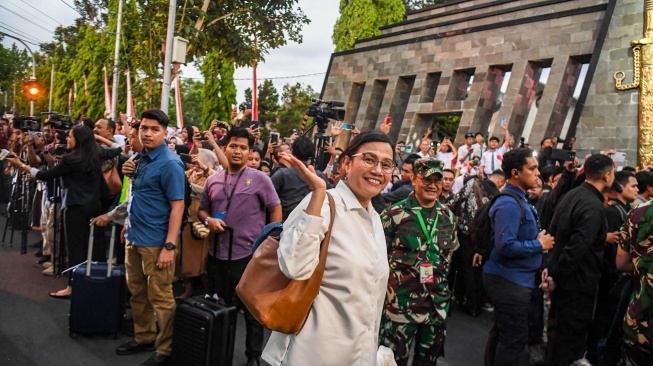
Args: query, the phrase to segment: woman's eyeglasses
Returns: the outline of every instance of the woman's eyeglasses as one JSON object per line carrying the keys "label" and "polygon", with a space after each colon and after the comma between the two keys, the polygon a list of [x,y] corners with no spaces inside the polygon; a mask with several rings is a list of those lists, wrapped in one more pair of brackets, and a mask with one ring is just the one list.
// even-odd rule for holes
{"label": "woman's eyeglasses", "polygon": [[362,156],[361,157],[365,166],[369,168],[375,168],[380,162],[381,166],[381,169],[384,173],[391,174],[396,166],[393,160],[389,159],[384,159],[380,161],[378,157],[373,153],[367,152],[360,153],[352,155],[352,157]]}

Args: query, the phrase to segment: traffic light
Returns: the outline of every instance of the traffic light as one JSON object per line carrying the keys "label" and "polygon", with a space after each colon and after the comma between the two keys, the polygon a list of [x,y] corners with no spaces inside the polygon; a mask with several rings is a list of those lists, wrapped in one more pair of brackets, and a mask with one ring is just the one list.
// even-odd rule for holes
{"label": "traffic light", "polygon": [[41,87],[39,85],[36,79],[29,79],[31,80],[23,81],[23,91],[26,97],[29,101],[34,101],[41,97],[42,93]]}

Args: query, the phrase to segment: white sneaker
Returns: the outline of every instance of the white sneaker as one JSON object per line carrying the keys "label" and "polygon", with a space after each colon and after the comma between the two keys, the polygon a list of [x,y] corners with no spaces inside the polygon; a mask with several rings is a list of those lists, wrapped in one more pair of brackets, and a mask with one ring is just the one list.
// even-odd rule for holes
{"label": "white sneaker", "polygon": [[51,261],[47,261],[42,264],[44,268],[49,268],[53,267],[53,265]]}
{"label": "white sneaker", "polygon": [[51,266],[42,271],[43,275],[49,276],[53,276],[53,267]]}
{"label": "white sneaker", "polygon": [[489,303],[486,303],[481,306],[482,311],[483,310],[489,312],[493,312],[494,310],[494,309],[493,305]]}

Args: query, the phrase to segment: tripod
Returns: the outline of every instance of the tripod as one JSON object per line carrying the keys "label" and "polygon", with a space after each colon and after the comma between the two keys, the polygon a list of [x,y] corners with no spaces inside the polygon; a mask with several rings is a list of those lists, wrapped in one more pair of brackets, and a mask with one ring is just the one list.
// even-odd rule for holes
{"label": "tripod", "polygon": [[313,122],[313,124],[304,132],[302,136],[310,136],[314,128],[317,128],[317,131],[314,136],[315,152],[313,159],[313,164],[316,170],[322,171],[326,166],[327,161],[324,159],[326,158],[324,149],[326,141],[325,133],[326,129],[320,128],[317,122]]}
{"label": "tripod", "polygon": [[27,239],[29,226],[29,217],[31,212],[30,197],[30,182],[28,178],[28,173],[21,170],[16,170],[12,183],[12,191],[11,200],[7,212],[8,218],[6,222],[3,234],[2,245],[4,244],[8,227],[11,221],[12,230],[10,238],[10,247],[13,247],[13,236],[16,229],[20,228],[21,232],[21,247],[20,254],[27,254]]}

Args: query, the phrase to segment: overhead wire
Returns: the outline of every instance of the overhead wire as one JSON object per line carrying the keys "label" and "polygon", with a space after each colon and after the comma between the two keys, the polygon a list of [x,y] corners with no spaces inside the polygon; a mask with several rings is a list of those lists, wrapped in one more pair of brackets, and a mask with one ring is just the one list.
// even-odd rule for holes
{"label": "overhead wire", "polygon": [[14,38],[24,42],[29,43],[36,46],[38,46],[40,45],[36,43],[11,34],[4,32],[0,31],[0,35],[5,35],[11,38]]}
{"label": "overhead wire", "polygon": [[19,9],[20,11],[33,17],[39,21],[47,25],[48,26],[56,28],[59,24],[55,22],[55,24],[54,25],[50,24],[51,22],[42,18],[41,17],[36,15],[25,9],[14,3],[10,0],[4,0],[8,3]]}
{"label": "overhead wire", "polygon": [[0,21],[0,27],[4,28],[10,31],[18,34],[26,38],[30,38],[32,40],[36,42],[42,43],[46,43],[35,37],[9,25],[9,24]]}
{"label": "overhead wire", "polygon": [[67,6],[73,10],[74,11],[81,16],[83,14],[81,14],[72,6],[65,1],[63,0],[59,0],[62,2]]}
{"label": "overhead wire", "polygon": [[[33,21],[13,11],[2,5],[0,5],[0,8],[2,8],[12,13],[22,19],[27,21],[31,23],[33,23]],[[53,33],[53,30],[51,30],[47,29],[39,24],[33,24],[33,25],[42,29],[47,32],[52,33]]]}
{"label": "overhead wire", "polygon": [[24,0],[19,0],[34,9],[40,13],[44,15],[50,19],[51,19],[57,23],[57,24],[62,25],[63,23],[53,18],[32,5],[28,3]]}

